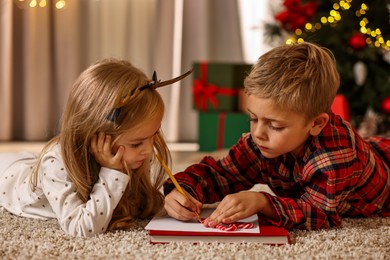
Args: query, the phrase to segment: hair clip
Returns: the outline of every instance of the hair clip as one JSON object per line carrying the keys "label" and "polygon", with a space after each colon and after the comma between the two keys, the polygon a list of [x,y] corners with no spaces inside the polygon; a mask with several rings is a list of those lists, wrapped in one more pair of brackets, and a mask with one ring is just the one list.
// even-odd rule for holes
{"label": "hair clip", "polygon": [[115,122],[118,118],[120,116],[121,108],[130,102],[130,100],[137,96],[140,92],[146,89],[154,89],[169,85],[181,80],[186,77],[194,71],[192,69],[179,76],[169,80],[163,81],[157,79],[157,75],[155,70],[152,76],[152,80],[148,83],[140,87],[133,89],[126,94],[127,95],[118,96],[118,98],[114,106],[114,107],[107,117],[107,119],[113,122]]}

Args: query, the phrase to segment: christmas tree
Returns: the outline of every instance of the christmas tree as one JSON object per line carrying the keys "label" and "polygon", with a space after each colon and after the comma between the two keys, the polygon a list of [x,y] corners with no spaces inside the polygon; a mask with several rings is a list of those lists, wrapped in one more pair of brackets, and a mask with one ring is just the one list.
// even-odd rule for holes
{"label": "christmas tree", "polygon": [[345,95],[350,107],[352,122],[357,128],[362,121],[368,110],[373,110],[376,116],[380,117],[377,133],[381,134],[389,131],[390,99],[390,10],[390,0],[367,0],[363,1],[353,0],[336,1],[326,0],[305,1],[301,0],[285,0],[279,10],[275,10],[275,23],[266,25],[266,33],[271,43],[275,40],[282,41],[286,43],[306,41],[316,43],[331,50],[337,59],[337,67],[341,77],[341,84],[339,93]]}

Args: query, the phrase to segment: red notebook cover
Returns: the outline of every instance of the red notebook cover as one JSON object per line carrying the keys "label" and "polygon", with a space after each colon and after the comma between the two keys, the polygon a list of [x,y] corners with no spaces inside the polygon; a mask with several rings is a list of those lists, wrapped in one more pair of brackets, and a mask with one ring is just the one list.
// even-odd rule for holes
{"label": "red notebook cover", "polygon": [[225,243],[240,242],[256,242],[266,244],[276,245],[291,244],[290,234],[284,229],[279,227],[273,226],[260,226],[260,233],[248,233],[226,232],[223,233],[219,232],[199,232],[177,231],[155,230],[149,230],[150,240],[151,243],[158,243],[181,242],[221,242]]}
{"label": "red notebook cover", "polygon": [[[259,226],[257,214],[250,217],[243,220],[243,221],[252,223],[254,227],[250,229],[240,229],[236,231],[223,231],[212,228],[205,228],[202,224],[194,222],[183,222],[172,218],[168,216],[160,217],[156,217],[144,228],[149,230],[150,240],[151,243],[187,242],[195,243],[200,242],[254,242],[277,245],[287,244],[291,243],[289,233],[283,228],[267,225]],[[201,212],[202,217],[206,217],[211,213],[213,209],[206,209]]]}

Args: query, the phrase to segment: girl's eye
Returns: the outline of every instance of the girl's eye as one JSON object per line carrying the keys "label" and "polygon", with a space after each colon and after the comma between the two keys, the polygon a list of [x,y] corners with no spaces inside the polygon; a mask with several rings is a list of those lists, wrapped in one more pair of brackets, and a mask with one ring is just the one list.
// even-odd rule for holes
{"label": "girl's eye", "polygon": [[141,143],[137,143],[129,145],[133,148],[137,148],[143,144]]}
{"label": "girl's eye", "polygon": [[257,118],[249,118],[249,122],[257,122]]}

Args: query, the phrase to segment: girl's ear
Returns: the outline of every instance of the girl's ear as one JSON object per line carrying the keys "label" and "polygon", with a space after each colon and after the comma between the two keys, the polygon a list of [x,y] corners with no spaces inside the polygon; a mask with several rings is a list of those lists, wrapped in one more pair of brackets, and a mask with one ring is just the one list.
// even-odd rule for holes
{"label": "girl's ear", "polygon": [[315,136],[319,135],[322,130],[325,126],[329,120],[329,115],[326,113],[322,113],[316,117],[312,120],[312,126],[310,130],[310,134],[313,136]]}

